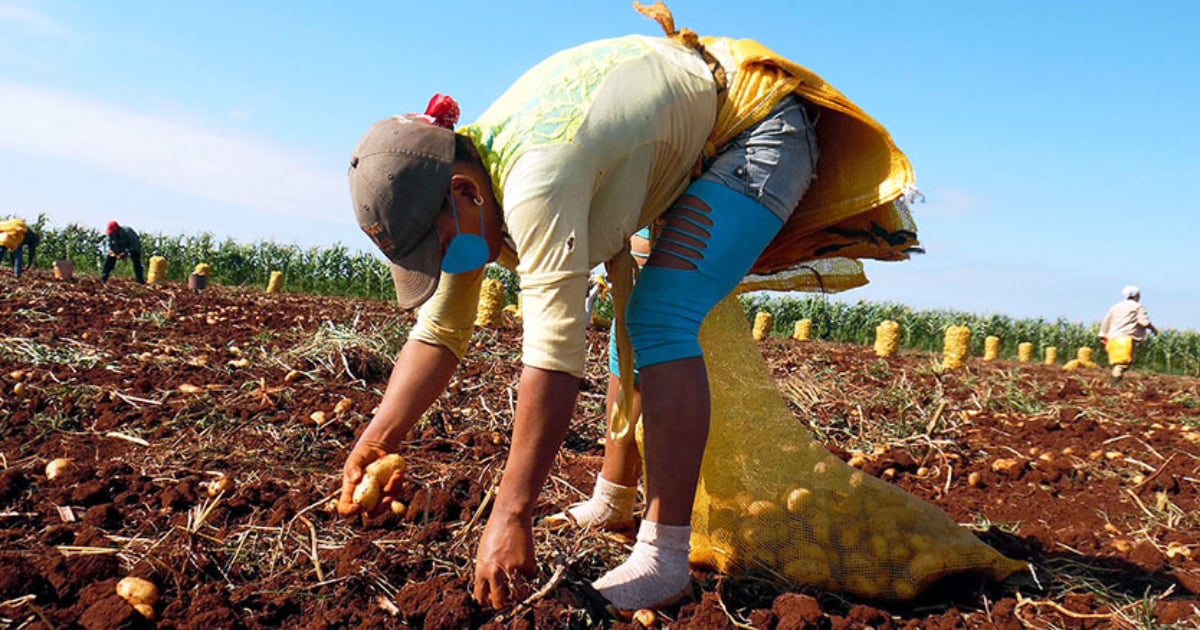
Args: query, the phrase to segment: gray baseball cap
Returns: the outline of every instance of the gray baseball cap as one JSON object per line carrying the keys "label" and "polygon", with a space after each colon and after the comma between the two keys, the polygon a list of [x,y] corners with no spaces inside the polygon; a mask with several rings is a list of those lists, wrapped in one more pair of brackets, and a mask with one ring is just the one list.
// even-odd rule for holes
{"label": "gray baseball cap", "polygon": [[417,307],[430,298],[438,286],[442,255],[440,240],[434,225],[450,187],[455,147],[453,130],[430,124],[424,116],[409,115],[389,117],[374,123],[360,140],[351,157],[348,174],[351,195],[359,225],[390,261],[399,305],[406,309]]}

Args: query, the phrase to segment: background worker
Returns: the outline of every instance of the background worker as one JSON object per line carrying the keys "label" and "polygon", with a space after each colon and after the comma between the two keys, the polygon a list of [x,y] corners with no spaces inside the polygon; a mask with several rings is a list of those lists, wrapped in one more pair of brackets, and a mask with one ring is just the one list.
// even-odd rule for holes
{"label": "background worker", "polygon": [[16,277],[20,278],[23,273],[25,268],[34,268],[36,259],[36,250],[41,238],[39,233],[30,228],[27,228],[23,241],[12,253],[14,270]]}
{"label": "background worker", "polygon": [[1121,379],[1126,371],[1132,364],[1134,347],[1148,338],[1148,333],[1159,334],[1158,330],[1152,322],[1146,309],[1140,303],[1140,288],[1130,284],[1122,289],[1122,300],[1110,307],[1100,326],[1099,336],[1108,351],[1112,377],[1117,380]]}
{"label": "background worker", "polygon": [[29,251],[30,267],[36,252],[36,247],[40,240],[40,235],[33,231],[23,219],[8,219],[0,222],[0,262],[3,262],[3,253],[11,251],[15,275],[19,278],[23,274],[24,264],[23,252]]}
{"label": "background worker", "polygon": [[113,270],[117,261],[128,257],[132,263],[136,281],[140,284],[145,284],[144,273],[142,262],[142,249],[139,235],[133,228],[119,225],[117,221],[110,221],[107,226],[106,231],[108,242],[108,254],[103,266],[101,277],[102,281],[107,281]]}

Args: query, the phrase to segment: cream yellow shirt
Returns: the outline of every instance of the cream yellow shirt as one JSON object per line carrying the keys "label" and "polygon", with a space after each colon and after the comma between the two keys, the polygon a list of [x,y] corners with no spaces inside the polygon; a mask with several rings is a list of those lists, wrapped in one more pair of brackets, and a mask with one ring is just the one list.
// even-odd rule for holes
{"label": "cream yellow shirt", "polygon": [[[525,365],[582,376],[586,353],[586,298],[590,270],[619,253],[632,234],[665,211],[690,183],[689,175],[714,124],[717,109],[715,85],[708,67],[695,52],[663,38],[630,36],[593,42],[555,54],[526,73],[474,123],[458,131],[473,139],[493,180],[515,259],[509,258],[520,278],[524,317],[523,358]],[[436,295],[423,307],[410,337],[450,348],[459,358],[466,350],[475,316],[483,270],[473,273],[442,276]]]}
{"label": "cream yellow shirt", "polygon": [[1126,299],[1115,304],[1110,308],[1102,322],[1098,336],[1106,338],[1119,338],[1130,337],[1137,341],[1146,341],[1149,331],[1152,324],[1147,311],[1137,300]]}

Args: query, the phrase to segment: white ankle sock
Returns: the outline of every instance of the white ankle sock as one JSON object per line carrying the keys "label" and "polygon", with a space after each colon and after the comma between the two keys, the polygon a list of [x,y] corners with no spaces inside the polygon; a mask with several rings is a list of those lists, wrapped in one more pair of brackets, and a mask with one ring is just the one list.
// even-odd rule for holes
{"label": "white ankle sock", "polygon": [[599,527],[609,529],[622,526],[633,526],[633,510],[638,488],[624,486],[607,481],[602,476],[597,475],[593,495],[588,501],[571,506],[567,510],[579,525],[586,527]]}
{"label": "white ankle sock", "polygon": [[632,553],[626,561],[595,581],[592,586],[619,610],[630,611],[651,607],[673,599],[687,588],[690,578],[688,559],[690,544],[691,526],[669,526],[643,520]]}

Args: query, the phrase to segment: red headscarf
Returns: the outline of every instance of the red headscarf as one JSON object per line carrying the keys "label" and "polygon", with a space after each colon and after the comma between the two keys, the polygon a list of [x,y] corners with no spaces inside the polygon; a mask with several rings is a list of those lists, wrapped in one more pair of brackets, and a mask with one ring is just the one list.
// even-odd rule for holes
{"label": "red headscarf", "polygon": [[107,226],[106,233],[110,235],[116,233],[120,227],[117,221],[110,221]]}
{"label": "red headscarf", "polygon": [[460,114],[460,109],[458,104],[452,97],[438,93],[434,95],[431,99],[423,116],[432,124],[441,127],[453,130],[458,121]]}

